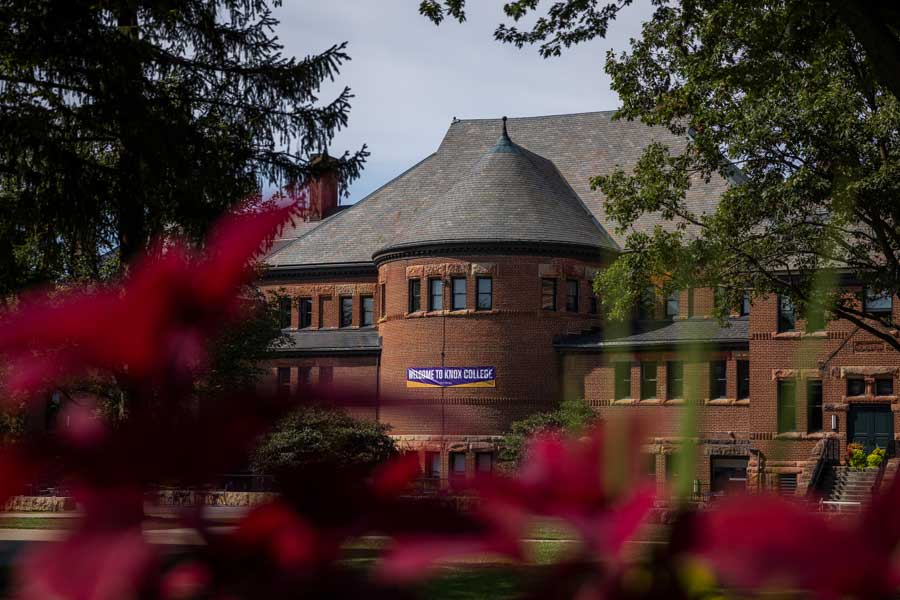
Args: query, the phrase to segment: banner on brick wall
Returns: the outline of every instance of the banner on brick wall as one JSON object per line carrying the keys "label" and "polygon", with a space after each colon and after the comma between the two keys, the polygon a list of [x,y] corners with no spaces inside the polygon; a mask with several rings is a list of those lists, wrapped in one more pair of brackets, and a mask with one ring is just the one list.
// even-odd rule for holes
{"label": "banner on brick wall", "polygon": [[430,387],[495,387],[495,368],[491,366],[480,366],[478,367],[419,367],[407,369],[407,388]]}

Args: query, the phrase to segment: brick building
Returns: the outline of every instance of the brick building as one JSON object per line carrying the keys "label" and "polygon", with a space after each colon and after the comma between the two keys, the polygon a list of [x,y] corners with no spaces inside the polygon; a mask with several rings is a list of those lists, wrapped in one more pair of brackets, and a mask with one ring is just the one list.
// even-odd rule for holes
{"label": "brick building", "polygon": [[[659,479],[690,476],[701,489],[777,487],[802,494],[829,452],[842,457],[849,440],[893,449],[900,411],[897,395],[900,356],[884,343],[843,321],[815,327],[775,297],[753,297],[724,325],[710,318],[715,295],[708,289],[684,290],[670,298],[655,298],[626,325],[604,324],[598,314],[591,279],[621,252],[625,240],[605,218],[602,193],[590,188],[589,177],[633,166],[647,144],[660,141],[677,152],[685,143],[666,130],[611,118],[612,112],[514,119],[506,120],[454,120],[438,150],[352,207],[338,207],[336,182],[326,169],[312,185],[311,217],[284,235],[267,257],[263,289],[285,293],[284,322],[296,344],[270,362],[274,384],[292,388],[311,383],[357,389],[350,413],[388,423],[402,448],[419,452],[426,472],[443,480],[492,468],[494,444],[514,420],[555,407],[562,398],[583,398],[602,416],[633,413],[649,417],[654,429],[646,447],[647,465]],[[696,408],[697,472],[679,475],[673,459],[685,441],[680,425],[687,407]],[[696,211],[713,211],[727,180],[695,181],[687,198]],[[871,297],[872,306],[900,315],[896,299]],[[648,214],[634,226],[649,231],[659,222]]]}

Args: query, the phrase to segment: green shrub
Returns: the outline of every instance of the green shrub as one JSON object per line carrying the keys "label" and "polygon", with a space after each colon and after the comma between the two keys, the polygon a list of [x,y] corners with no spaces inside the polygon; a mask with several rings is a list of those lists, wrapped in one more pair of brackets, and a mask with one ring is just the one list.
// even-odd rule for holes
{"label": "green shrub", "polygon": [[849,462],[851,468],[860,469],[866,468],[867,464],[866,455],[862,445],[857,443],[853,443],[848,445],[847,449]]}
{"label": "green shrub", "polygon": [[885,449],[881,448],[875,448],[868,456],[866,460],[868,467],[872,468],[876,468],[881,466],[884,460],[886,454]]}
{"label": "green shrub", "polygon": [[537,434],[557,431],[568,433],[574,433],[589,425],[596,420],[596,414],[590,406],[582,399],[563,401],[558,409],[554,411],[535,414],[513,423],[509,432],[500,443],[498,458],[500,462],[512,466],[520,461],[526,444],[529,439]]}
{"label": "green shrub", "polygon": [[283,419],[259,444],[252,459],[252,465],[255,472],[273,475],[282,480],[322,469],[342,471],[351,471],[364,474],[396,454],[395,442],[387,433],[389,427],[378,423],[356,420],[339,411],[316,408],[303,408]]}

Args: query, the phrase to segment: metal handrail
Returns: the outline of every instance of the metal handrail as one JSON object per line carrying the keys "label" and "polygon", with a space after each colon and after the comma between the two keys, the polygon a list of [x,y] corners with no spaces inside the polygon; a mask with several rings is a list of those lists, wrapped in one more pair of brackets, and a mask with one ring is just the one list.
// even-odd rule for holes
{"label": "metal handrail", "polygon": [[838,455],[839,449],[837,443],[837,438],[832,437],[825,438],[821,454],[819,456],[811,478],[807,493],[810,494],[817,490],[822,476],[825,471],[825,467],[832,464],[836,464],[839,460]]}

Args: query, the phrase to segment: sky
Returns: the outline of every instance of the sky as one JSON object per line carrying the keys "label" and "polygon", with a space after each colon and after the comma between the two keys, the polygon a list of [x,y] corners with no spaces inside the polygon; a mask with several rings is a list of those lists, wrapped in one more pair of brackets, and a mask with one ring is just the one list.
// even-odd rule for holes
{"label": "sky", "polygon": [[[348,126],[337,135],[330,150],[333,155],[367,145],[371,154],[361,178],[352,184],[342,203],[354,203],[436,150],[452,119],[518,117],[618,109],[619,101],[603,68],[607,50],[627,51],[629,39],[639,35],[641,22],[651,16],[649,2],[639,2],[625,9],[611,27],[607,38],[588,42],[565,51],[561,57],[542,59],[536,47],[517,48],[493,40],[493,31],[505,18],[502,12],[503,0],[469,0],[468,20],[461,24],[448,18],[439,28],[418,13],[418,0],[287,0],[274,14],[281,22],[276,32],[287,55],[303,57],[347,40],[351,61],[345,64],[334,84],[324,86],[319,97],[323,103],[334,98],[346,84],[354,93]],[[538,8],[545,11],[549,2],[543,1]]]}

